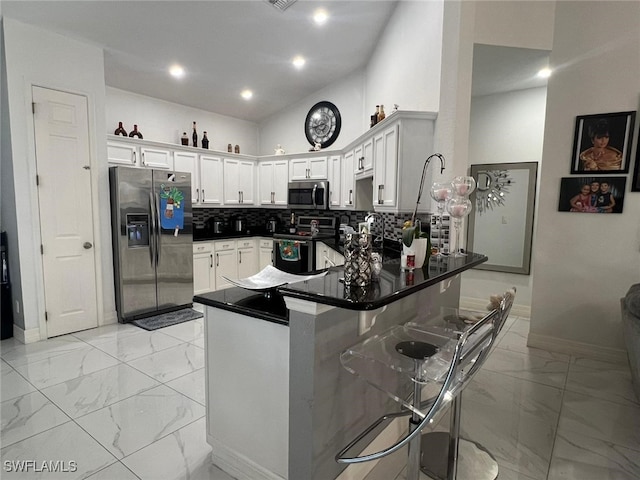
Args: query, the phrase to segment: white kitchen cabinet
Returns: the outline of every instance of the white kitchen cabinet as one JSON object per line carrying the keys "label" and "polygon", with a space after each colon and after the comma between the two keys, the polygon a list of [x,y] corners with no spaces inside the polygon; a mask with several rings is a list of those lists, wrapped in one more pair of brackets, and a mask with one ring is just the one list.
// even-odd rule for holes
{"label": "white kitchen cabinet", "polygon": [[373,183],[373,200],[374,206],[395,206],[397,198],[398,147],[398,124],[393,126],[377,134],[373,139],[375,164],[374,168]]}
{"label": "white kitchen cabinet", "polygon": [[317,242],[316,249],[316,269],[323,269],[328,268],[334,266],[339,266],[344,265],[345,261],[344,256],[339,252],[330,247],[322,242]]}
{"label": "white kitchen cabinet", "polygon": [[234,286],[223,277],[225,277],[236,280],[238,277],[238,267],[236,241],[230,240],[222,240],[214,242],[214,257],[215,279],[216,290],[217,290]]}
{"label": "white kitchen cabinet", "polygon": [[108,141],[107,146],[107,160],[110,165],[116,165],[137,166],[139,155],[138,146],[122,142]]}
{"label": "white kitchen cabinet", "polygon": [[198,160],[199,162],[198,154],[194,152],[174,151],[173,155],[174,165],[174,170],[177,172],[187,172],[191,174],[192,203],[196,204],[200,202],[200,193],[198,169]]}
{"label": "white kitchen cabinet", "polygon": [[328,180],[329,178],[329,205],[332,207],[341,207],[341,184],[342,170],[341,172],[342,158],[340,155],[332,155],[329,159]]}
{"label": "white kitchen cabinet", "polygon": [[311,179],[316,180],[326,180],[328,177],[328,156],[316,156],[318,157],[300,158],[294,158],[289,161],[289,178],[291,181],[302,180],[307,180]]}
{"label": "white kitchen cabinet", "polygon": [[213,255],[213,243],[209,242],[195,242],[193,245],[193,273],[194,295],[215,290],[215,269]]}
{"label": "white kitchen cabinet", "polygon": [[154,147],[140,146],[141,166],[148,168],[174,170],[173,159],[173,155],[171,150],[162,148]]}
{"label": "white kitchen cabinet", "polygon": [[362,143],[363,144],[354,148],[354,173],[357,177],[370,175],[373,169],[374,159],[373,138],[369,138]]}
{"label": "white kitchen cabinet", "polygon": [[342,206],[345,207],[353,208],[355,194],[354,190],[355,186],[354,171],[354,149],[344,154],[342,169],[342,183],[341,187],[342,199]]}
{"label": "white kitchen cabinet", "polygon": [[200,189],[199,193],[201,205],[218,205],[222,204],[223,194],[223,162],[222,157],[210,155],[200,155],[200,170],[199,175]]}
{"label": "white kitchen cabinet", "polygon": [[283,206],[287,205],[289,166],[288,159],[260,162],[258,165],[259,201],[261,205]]}
{"label": "white kitchen cabinet", "polygon": [[237,278],[247,278],[258,272],[258,251],[256,247],[256,240],[252,238],[250,239],[237,240],[237,253],[238,257],[237,272]]}
{"label": "white kitchen cabinet", "polygon": [[273,239],[263,238],[259,240],[259,251],[258,268],[258,272],[263,270],[266,266],[274,264],[274,243]]}
{"label": "white kitchen cabinet", "polygon": [[254,205],[255,176],[254,172],[255,168],[255,163],[251,161],[235,159],[224,158],[224,164],[223,168],[224,174],[223,186],[224,196],[224,205]]}

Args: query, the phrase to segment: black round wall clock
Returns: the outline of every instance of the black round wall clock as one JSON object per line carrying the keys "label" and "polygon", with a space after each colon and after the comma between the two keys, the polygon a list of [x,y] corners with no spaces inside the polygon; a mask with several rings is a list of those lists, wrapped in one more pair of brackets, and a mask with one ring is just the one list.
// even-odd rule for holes
{"label": "black round wall clock", "polygon": [[341,127],[341,118],[339,110],[333,103],[326,101],[320,101],[312,107],[307,115],[305,122],[305,134],[307,139],[312,146],[319,142],[321,148],[325,148],[333,144],[339,135]]}

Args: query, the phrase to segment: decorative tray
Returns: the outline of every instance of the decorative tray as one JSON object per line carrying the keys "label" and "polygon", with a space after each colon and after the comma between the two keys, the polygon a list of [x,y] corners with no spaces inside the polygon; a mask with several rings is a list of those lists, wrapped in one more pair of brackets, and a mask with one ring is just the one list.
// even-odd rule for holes
{"label": "decorative tray", "polygon": [[252,276],[241,279],[235,280],[222,276],[228,281],[234,285],[250,290],[261,291],[268,291],[280,286],[287,284],[310,280],[326,275],[326,271],[319,274],[311,275],[297,275],[282,271],[270,265],[268,265],[260,272]]}

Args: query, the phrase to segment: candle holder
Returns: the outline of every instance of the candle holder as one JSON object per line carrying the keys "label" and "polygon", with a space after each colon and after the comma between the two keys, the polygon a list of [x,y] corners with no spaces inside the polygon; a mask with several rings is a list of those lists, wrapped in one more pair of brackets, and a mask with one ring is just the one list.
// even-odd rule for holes
{"label": "candle holder", "polygon": [[476,186],[476,182],[474,178],[470,176],[457,176],[452,180],[451,185],[454,194],[458,196],[467,197],[475,190]]}
{"label": "candle holder", "polygon": [[467,255],[462,251],[460,241],[460,234],[462,219],[471,212],[472,205],[469,199],[463,196],[457,196],[450,199],[447,204],[447,211],[453,219],[453,223],[455,232],[455,250],[452,257],[460,257]]}
{"label": "candle holder", "polygon": [[453,191],[452,182],[433,182],[430,192],[432,199],[436,201],[438,216],[437,222],[438,237],[437,235],[438,243],[438,251],[435,257],[440,258],[449,254],[444,253],[444,243],[442,234],[443,226],[443,218],[446,202],[451,198]]}

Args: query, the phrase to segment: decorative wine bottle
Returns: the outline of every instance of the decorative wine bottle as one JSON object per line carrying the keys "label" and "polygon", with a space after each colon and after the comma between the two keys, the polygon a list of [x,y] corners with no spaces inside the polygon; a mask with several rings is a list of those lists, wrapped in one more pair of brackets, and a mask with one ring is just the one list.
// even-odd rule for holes
{"label": "decorative wine bottle", "polygon": [[122,122],[119,122],[118,126],[119,127],[115,130],[114,135],[121,135],[127,137],[128,135],[123,126]]}
{"label": "decorative wine bottle", "polygon": [[239,145],[235,145],[234,153],[235,152],[237,154],[241,153],[240,152],[240,147]]}
{"label": "decorative wine bottle", "polygon": [[194,120],[193,125],[193,130],[192,137],[193,147],[197,147],[198,136],[197,134],[196,127],[196,123]]}
{"label": "decorative wine bottle", "polygon": [[183,132],[183,134],[181,138],[181,144],[185,146],[188,146],[189,142],[188,136],[187,136],[186,132]]}
{"label": "decorative wine bottle", "polygon": [[376,125],[377,121],[377,108],[376,111],[372,116],[371,114],[370,121],[370,128]]}
{"label": "decorative wine bottle", "polygon": [[143,139],[143,136],[139,130],[138,132],[138,127],[135,123],[134,125],[134,130],[129,133],[129,137],[138,137],[139,139]]}
{"label": "decorative wine bottle", "polygon": [[228,147],[228,153],[232,153],[233,151],[233,147],[231,143],[229,143],[227,149]]}
{"label": "decorative wine bottle", "polygon": [[378,116],[378,122],[382,121],[386,116],[385,112],[384,111],[384,105],[381,104]]}
{"label": "decorative wine bottle", "polygon": [[203,133],[202,144],[202,148],[204,149],[208,149],[209,147],[209,141],[207,137],[207,133],[205,130]]}

